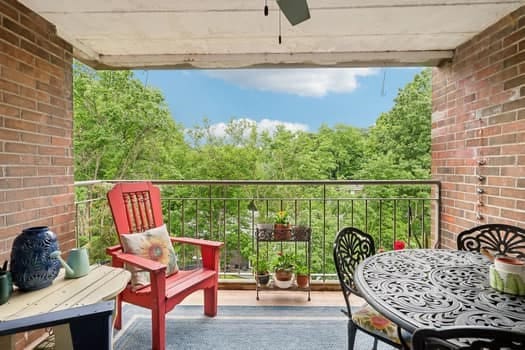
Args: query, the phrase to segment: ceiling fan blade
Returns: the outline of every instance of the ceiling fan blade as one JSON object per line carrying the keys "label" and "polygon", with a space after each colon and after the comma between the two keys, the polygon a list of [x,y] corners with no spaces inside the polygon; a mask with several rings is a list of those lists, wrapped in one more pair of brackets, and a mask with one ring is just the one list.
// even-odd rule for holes
{"label": "ceiling fan blade", "polygon": [[310,14],[308,5],[306,0],[276,0],[278,5],[282,12],[291,24],[294,25],[298,24],[310,18]]}

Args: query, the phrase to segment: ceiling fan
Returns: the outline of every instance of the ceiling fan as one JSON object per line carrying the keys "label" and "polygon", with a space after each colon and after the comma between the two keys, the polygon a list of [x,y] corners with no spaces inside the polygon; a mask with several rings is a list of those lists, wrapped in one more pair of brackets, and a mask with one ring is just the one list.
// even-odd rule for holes
{"label": "ceiling fan", "polygon": [[300,23],[310,18],[310,14],[308,5],[306,0],[276,0],[279,7],[282,12],[289,21],[291,25],[295,25]]}

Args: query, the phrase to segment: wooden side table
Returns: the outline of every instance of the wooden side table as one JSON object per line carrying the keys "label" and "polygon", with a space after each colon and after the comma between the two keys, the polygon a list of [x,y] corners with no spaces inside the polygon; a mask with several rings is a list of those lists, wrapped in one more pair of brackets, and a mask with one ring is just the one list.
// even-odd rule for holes
{"label": "wooden side table", "polygon": [[[7,303],[0,306],[0,323],[14,321],[23,318],[42,315],[50,312],[64,310],[93,304],[113,299],[125,288],[131,277],[130,272],[125,269],[102,265],[93,265],[88,275],[75,279],[64,279],[66,273],[62,270],[51,286],[36,291],[26,292],[15,290]],[[73,347],[68,323],[55,327],[56,341],[56,349],[72,349]],[[15,349],[14,336],[0,337],[0,349]]]}

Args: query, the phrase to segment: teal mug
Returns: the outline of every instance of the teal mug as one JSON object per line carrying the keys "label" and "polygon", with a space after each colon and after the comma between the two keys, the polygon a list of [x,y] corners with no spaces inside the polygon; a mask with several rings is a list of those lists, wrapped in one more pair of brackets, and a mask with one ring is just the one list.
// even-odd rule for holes
{"label": "teal mug", "polygon": [[0,271],[0,305],[6,303],[9,299],[12,293],[13,287],[11,272],[9,271]]}

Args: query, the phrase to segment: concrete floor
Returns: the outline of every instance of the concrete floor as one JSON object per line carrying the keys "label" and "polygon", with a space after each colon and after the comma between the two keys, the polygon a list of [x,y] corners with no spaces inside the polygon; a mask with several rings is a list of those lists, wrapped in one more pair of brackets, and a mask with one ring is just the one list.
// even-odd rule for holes
{"label": "concrete floor", "polygon": [[[259,301],[256,300],[256,290],[235,290],[225,289],[218,292],[218,305],[257,306],[337,306],[344,308],[346,307],[343,296],[342,291],[311,291],[311,301],[307,301],[307,293],[303,291],[271,290],[265,290],[259,291]],[[43,349],[54,348],[54,337],[48,338],[47,334],[26,347],[25,350],[34,349]],[[203,305],[203,292],[196,292],[185,298],[181,305]],[[363,304],[364,300],[358,297],[352,295],[350,299],[352,306],[359,306]]]}
{"label": "concrete floor", "polygon": [[[218,297],[219,300],[218,305],[225,305],[254,306],[260,305],[263,306],[338,306],[345,307],[345,303],[342,292],[338,291],[311,291],[311,301],[307,301],[307,293],[303,291],[271,290],[267,290],[259,291],[259,301],[256,300],[256,290],[219,290]],[[202,305],[203,301],[203,297],[202,293],[193,293],[184,300],[180,305]],[[364,303],[363,299],[355,296],[351,296],[351,305],[359,306]]]}

